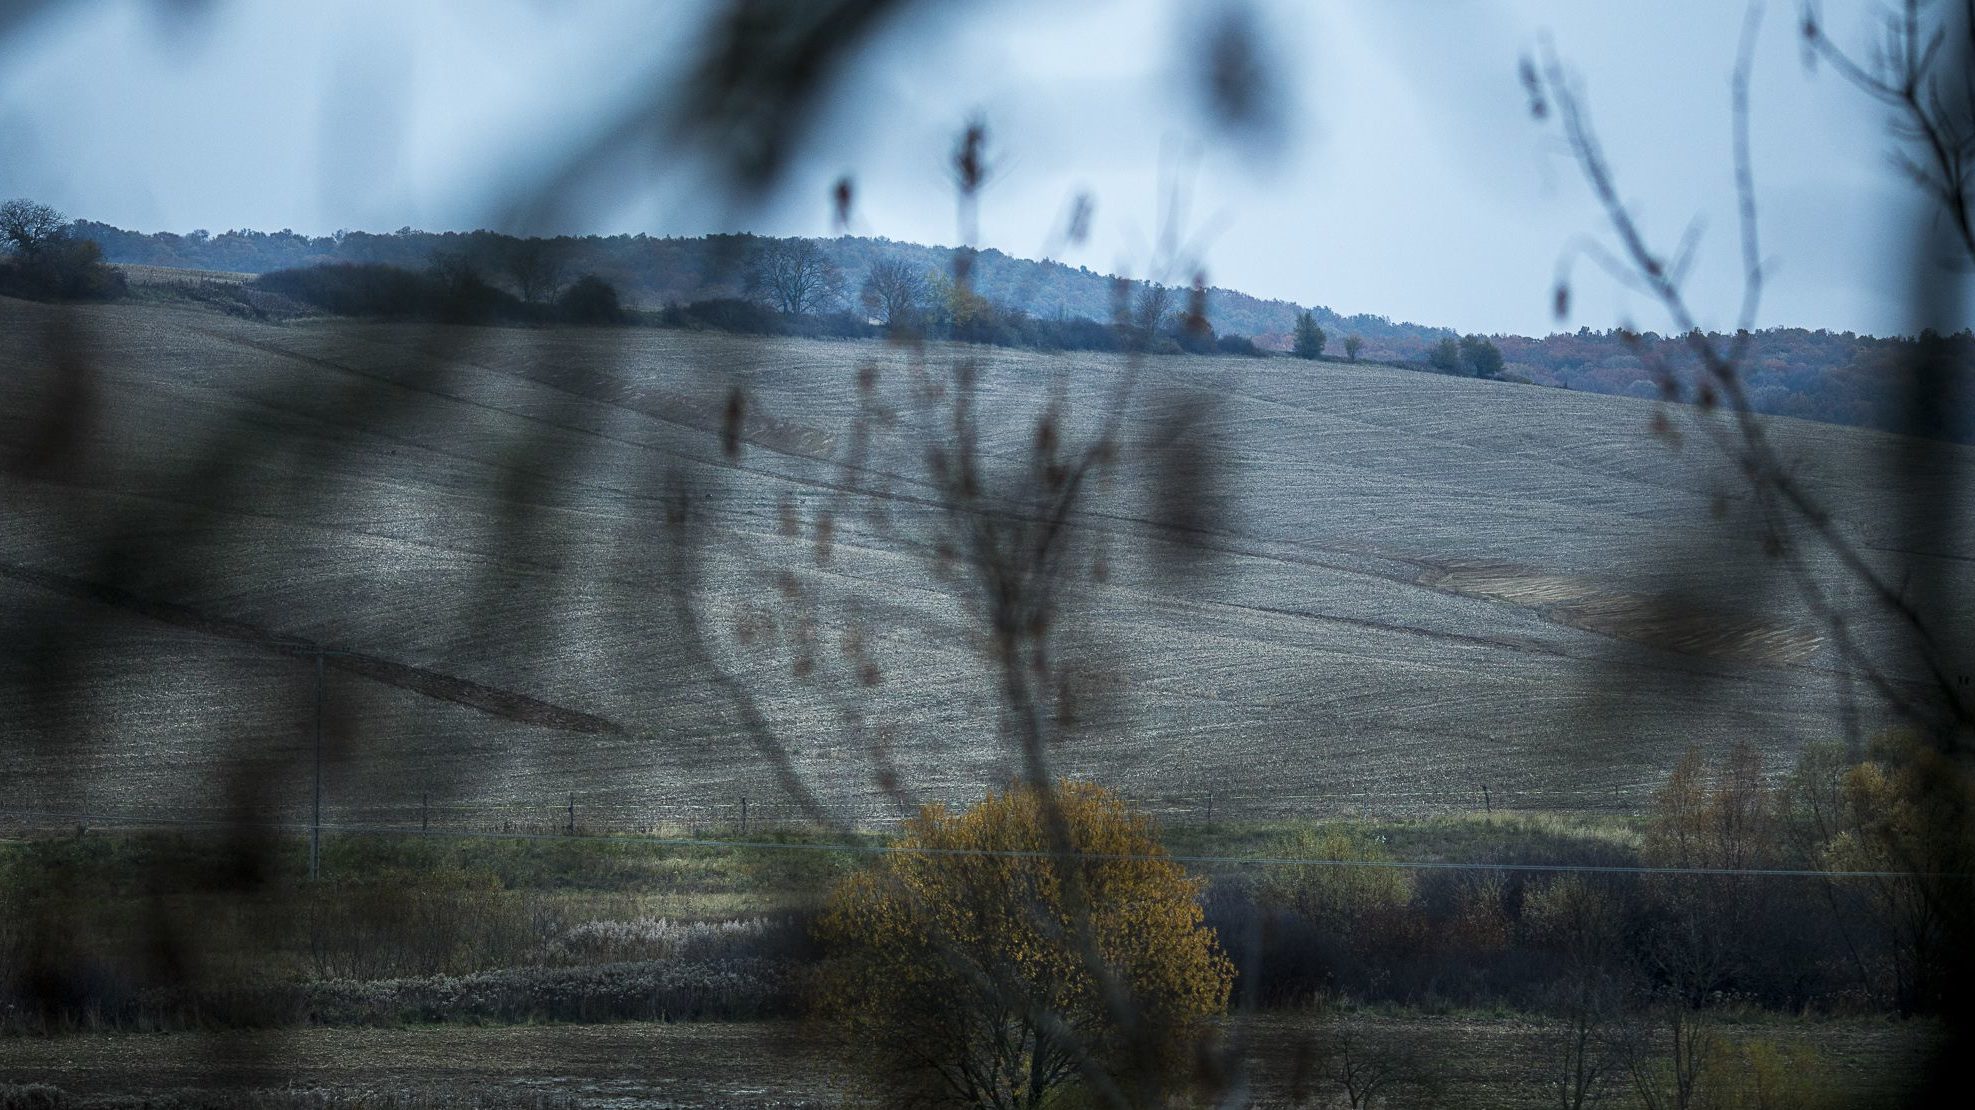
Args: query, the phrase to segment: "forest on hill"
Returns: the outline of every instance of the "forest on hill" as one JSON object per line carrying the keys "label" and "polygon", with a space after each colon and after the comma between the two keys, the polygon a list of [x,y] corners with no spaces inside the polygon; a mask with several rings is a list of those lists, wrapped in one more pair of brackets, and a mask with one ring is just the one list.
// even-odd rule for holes
{"label": "forest on hill", "polygon": [[[684,238],[637,235],[564,237],[524,241],[493,232],[351,231],[325,236],[246,230],[143,233],[78,219],[72,235],[96,242],[111,262],[260,274],[332,263],[377,263],[421,270],[438,258],[482,260],[492,279],[521,293],[531,280],[568,283],[593,274],[617,289],[627,307],[657,310],[695,302],[756,299],[748,279],[750,262],[773,239],[743,234]],[[1965,376],[1975,362],[1975,341],[1968,335],[1882,338],[1846,332],[1778,327],[1751,334],[1743,384],[1753,411],[1848,425],[1898,427],[1902,378],[1922,354],[1944,359]],[[1112,321],[1121,303],[1138,304],[1155,286],[1049,260],[1020,259],[998,250],[927,246],[872,236],[812,239],[838,277],[829,290],[834,309],[856,309],[868,276],[889,266],[915,272],[928,281],[954,272],[964,259],[972,291],[984,300],[1042,321]],[[1502,377],[1536,384],[1605,394],[1692,400],[1702,394],[1686,336],[1582,328],[1541,337],[1492,336],[1503,356]],[[1457,336],[1453,330],[1312,306],[1308,309],[1336,354],[1355,336],[1360,359],[1459,373],[1460,368],[1434,356]],[[1289,351],[1303,306],[1215,287],[1206,290],[1206,320],[1218,335],[1250,337],[1264,351]],[[1940,435],[1961,442],[1975,442],[1975,414],[1955,413]],[[502,260],[526,254],[537,273],[503,273]],[[1175,309],[1185,301],[1186,290],[1173,289]]]}

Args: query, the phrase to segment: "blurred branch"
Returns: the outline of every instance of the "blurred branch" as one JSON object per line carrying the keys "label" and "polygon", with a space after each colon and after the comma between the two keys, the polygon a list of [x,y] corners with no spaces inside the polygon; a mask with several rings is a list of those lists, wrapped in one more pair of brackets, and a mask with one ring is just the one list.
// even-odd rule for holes
{"label": "blurred branch", "polygon": [[[1553,105],[1570,148],[1620,247],[1615,257],[1597,248],[1586,251],[1630,286],[1650,293],[1683,336],[1705,375],[1694,396],[1704,412],[1724,406],[1732,418],[1732,433],[1711,422],[1705,428],[1748,478],[1767,527],[1766,539],[1808,605],[1832,630],[1842,658],[1860,667],[1867,680],[1907,717],[1934,725],[1943,710],[1950,723],[1965,728],[1975,723],[1975,714],[1957,688],[1951,665],[1927,618],[1840,530],[1829,511],[1805,488],[1772,443],[1749,401],[1741,376],[1761,299],[1763,280],[1749,129],[1749,84],[1761,7],[1752,4],[1744,23],[1732,85],[1734,170],[1744,283],[1736,335],[1722,343],[1701,329],[1672,266],[1653,246],[1619,193],[1615,175],[1586,111],[1580,82],[1566,70],[1547,40],[1537,63],[1524,63],[1525,84],[1532,90],[1532,113],[1542,119]],[[1931,699],[1915,700],[1883,667],[1865,655],[1825,591],[1793,549],[1792,524],[1800,525],[1903,626],[1926,673]],[[1679,385],[1663,367],[1663,389],[1677,398]]]}

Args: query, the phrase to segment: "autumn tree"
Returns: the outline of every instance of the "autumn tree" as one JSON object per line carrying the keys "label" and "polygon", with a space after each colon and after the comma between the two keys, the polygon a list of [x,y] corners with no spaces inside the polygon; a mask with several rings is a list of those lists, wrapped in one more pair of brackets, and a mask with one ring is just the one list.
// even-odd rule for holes
{"label": "autumn tree", "polygon": [[1652,1109],[1685,1110],[1708,1103],[1724,1046],[1717,1000],[1752,961],[1770,891],[1739,871],[1770,866],[1778,846],[1773,792],[1766,783],[1760,752],[1741,741],[1711,765],[1696,745],[1686,751],[1656,795],[1642,850],[1642,862],[1652,867],[1717,873],[1654,874],[1645,886],[1653,911],[1639,943],[1639,969],[1648,984],[1648,1004],[1620,1040],[1637,1097]]}
{"label": "autumn tree", "polygon": [[1344,341],[1344,348],[1349,361],[1356,362],[1364,342],[1361,336],[1354,334],[1346,337]]}
{"label": "autumn tree", "polygon": [[[1035,787],[1015,786],[959,814],[933,804],[908,821],[877,865],[852,875],[835,889],[818,929],[832,955],[821,978],[820,1010],[884,1079],[891,1094],[937,1105],[1033,1108],[1091,1078],[1126,1076],[1145,1084],[1191,1059],[1189,1048],[1204,1019],[1224,1011],[1234,973],[1198,903],[1202,884],[1167,857],[1149,820],[1097,785],[1072,781],[1045,798]],[[1049,826],[1051,805],[1068,837],[1068,855],[1057,854]]]}
{"label": "autumn tree", "polygon": [[844,293],[844,278],[840,269],[816,242],[805,239],[768,239],[756,248],[749,260],[745,283],[747,292],[789,316],[805,316],[824,312],[836,306]]}
{"label": "autumn tree", "polygon": [[1313,312],[1305,310],[1297,319],[1294,334],[1293,349],[1295,356],[1306,359],[1317,359],[1322,355],[1327,339],[1323,329],[1316,323]]}
{"label": "autumn tree", "polygon": [[1957,811],[1975,806],[1975,789],[1964,768],[1910,732],[1897,730],[1877,736],[1857,760],[1835,745],[1807,747],[1785,789],[1780,818],[1803,863],[1830,871],[1866,873],[1844,887],[1845,898],[1830,900],[1872,986],[1904,1014],[1937,1011],[1945,1002],[1942,985],[1951,931],[1947,911],[1969,896],[1967,875],[1975,868],[1975,847],[1957,832]]}

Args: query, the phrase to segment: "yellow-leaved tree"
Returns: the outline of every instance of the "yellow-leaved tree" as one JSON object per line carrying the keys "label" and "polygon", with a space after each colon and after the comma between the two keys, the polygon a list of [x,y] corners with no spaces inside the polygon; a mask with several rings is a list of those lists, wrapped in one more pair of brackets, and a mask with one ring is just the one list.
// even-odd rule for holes
{"label": "yellow-leaved tree", "polygon": [[1202,918],[1200,883],[1166,855],[1149,820],[1094,783],[1070,782],[1050,794],[1060,821],[1052,836],[1046,802],[1032,786],[1015,786],[959,813],[931,805],[909,820],[876,865],[849,876],[835,889],[818,929],[831,954],[819,982],[819,1009],[897,1102],[1034,1109],[1079,1087],[1102,1089],[1134,1105],[1189,1063],[1206,1019],[1225,1010],[1235,970]]}

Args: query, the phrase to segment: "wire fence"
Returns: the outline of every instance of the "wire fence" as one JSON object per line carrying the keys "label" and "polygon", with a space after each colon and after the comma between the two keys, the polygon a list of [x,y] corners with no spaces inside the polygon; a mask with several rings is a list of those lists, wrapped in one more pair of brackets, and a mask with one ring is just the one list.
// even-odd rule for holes
{"label": "wire fence", "polygon": [[[804,803],[738,792],[720,799],[654,802],[577,790],[540,801],[437,801],[429,796],[393,802],[327,800],[321,812],[324,828],[336,825],[403,832],[438,831],[485,834],[684,835],[730,836],[779,831],[804,832],[823,828],[878,833],[890,831],[918,812],[918,805],[884,798]],[[1140,793],[1113,790],[1132,809],[1169,826],[1233,826],[1359,819],[1368,821],[1476,817],[1622,818],[1635,814],[1646,787],[1627,787],[1596,795],[1540,791],[1518,793],[1480,786],[1409,791],[1375,790],[1252,794],[1217,791]],[[46,831],[92,820],[123,825],[199,823],[282,826],[307,813],[307,804],[247,812],[215,806],[118,806],[114,813],[83,803],[0,809],[0,827]],[[924,801],[963,807],[974,799],[927,797]]]}
{"label": "wire fence", "polygon": [[[202,818],[44,810],[0,810],[0,819],[12,819],[46,829],[68,824],[85,833],[91,825],[116,827],[124,830],[253,831],[275,834],[416,837],[566,842],[596,839],[658,848],[843,853],[868,855],[981,856],[1040,859],[1054,855],[1044,850],[948,849],[901,845],[881,838],[833,839],[821,835],[800,839],[749,839],[745,833],[732,836],[608,833],[576,827],[553,831],[498,830],[342,823]],[[1340,869],[1428,871],[1839,880],[1897,879],[1970,880],[1971,873],[1771,867],[1722,867],[1522,861],[1357,858],[1288,855],[1244,855],[1179,852],[1154,855],[1122,853],[1079,853],[1079,858],[1094,861],[1146,861],[1162,859],[1192,866],[1227,867],[1314,867]],[[806,831],[818,834],[824,827],[811,824]]]}

